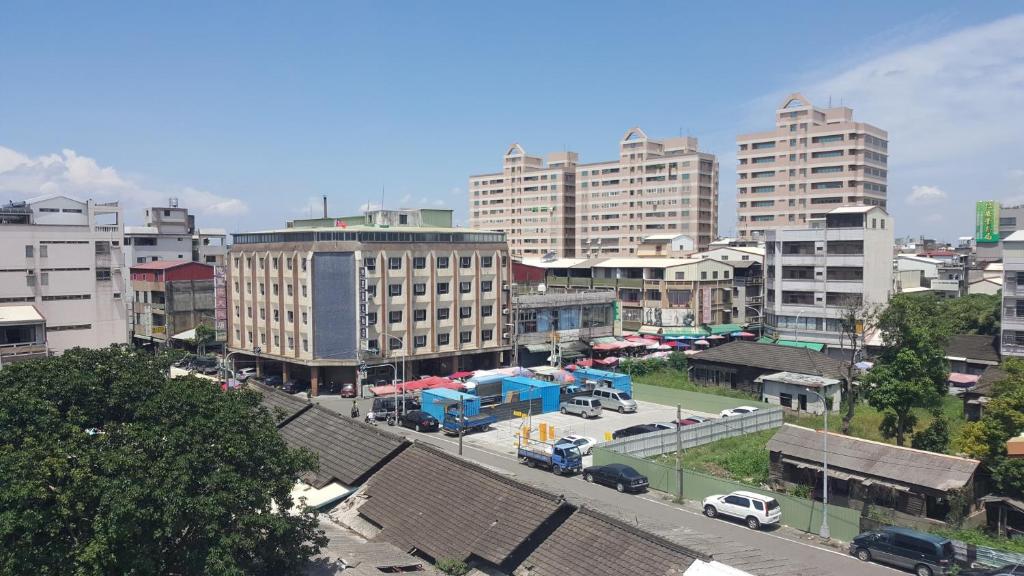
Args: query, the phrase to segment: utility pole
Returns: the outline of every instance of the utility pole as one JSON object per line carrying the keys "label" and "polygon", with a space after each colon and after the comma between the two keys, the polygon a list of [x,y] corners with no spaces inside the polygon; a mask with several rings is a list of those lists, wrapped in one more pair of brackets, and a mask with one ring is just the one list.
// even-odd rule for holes
{"label": "utility pole", "polygon": [[681,418],[682,414],[681,409],[681,404],[677,404],[676,430],[676,459],[678,500],[681,502],[683,498],[683,471],[681,459],[682,449],[682,439],[681,435],[682,431]]}

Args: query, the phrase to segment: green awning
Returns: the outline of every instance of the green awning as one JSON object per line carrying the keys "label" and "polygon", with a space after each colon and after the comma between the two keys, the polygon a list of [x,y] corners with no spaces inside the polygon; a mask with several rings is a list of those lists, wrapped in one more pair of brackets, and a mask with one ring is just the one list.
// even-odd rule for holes
{"label": "green awning", "polygon": [[708,325],[707,327],[711,335],[717,335],[730,334],[734,332],[742,331],[742,326],[738,324],[722,324],[718,325]]}
{"label": "green awning", "polygon": [[524,346],[529,352],[533,353],[550,352],[551,350],[551,344],[528,344]]}
{"label": "green awning", "polygon": [[654,326],[649,326],[643,325],[638,332],[640,334],[644,334],[655,335],[660,334],[661,328]]}
{"label": "green awning", "polygon": [[682,327],[678,328],[665,328],[663,331],[663,335],[668,337],[689,336],[705,336],[709,334],[705,328],[701,327]]}
{"label": "green awning", "polygon": [[778,340],[776,341],[768,337],[762,337],[757,341],[760,343],[767,343],[785,346],[803,348],[814,350],[819,352],[823,351],[825,344],[822,343],[806,342],[791,340]]}

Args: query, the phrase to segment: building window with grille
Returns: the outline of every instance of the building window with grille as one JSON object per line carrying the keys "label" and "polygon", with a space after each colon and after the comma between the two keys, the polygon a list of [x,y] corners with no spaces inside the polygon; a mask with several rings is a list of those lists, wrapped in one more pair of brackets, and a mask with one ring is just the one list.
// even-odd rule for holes
{"label": "building window with grille", "polygon": [[472,339],[472,331],[460,331],[460,343],[470,343]]}
{"label": "building window with grille", "polygon": [[437,346],[445,346],[449,344],[450,340],[450,334],[447,333],[437,334]]}
{"label": "building window with grille", "polygon": [[427,338],[425,335],[418,335],[414,337],[414,348],[422,348],[426,346],[426,342]]}

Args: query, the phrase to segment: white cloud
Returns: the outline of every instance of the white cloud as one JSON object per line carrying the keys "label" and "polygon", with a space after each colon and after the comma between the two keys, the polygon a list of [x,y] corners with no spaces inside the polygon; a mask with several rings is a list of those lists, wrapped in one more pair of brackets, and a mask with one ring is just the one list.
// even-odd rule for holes
{"label": "white cloud", "polygon": [[91,157],[80,155],[75,150],[65,149],[58,154],[31,157],[6,147],[0,146],[0,199],[24,199],[44,194],[59,193],[83,199],[94,199],[100,201],[118,201],[124,209],[125,217],[132,220],[141,215],[144,208],[165,204],[170,197],[178,198],[180,205],[199,215],[222,216],[236,216],[248,212],[248,206],[241,199],[226,197],[192,187],[172,188],[157,190],[120,175],[115,168],[101,165]]}
{"label": "white cloud", "polygon": [[818,84],[812,91],[817,96],[832,96],[857,109],[863,119],[889,131],[894,161],[902,163],[925,162],[937,164],[970,151],[996,148],[1019,141],[1024,118],[1019,112],[1024,103],[1024,41],[1024,15],[1017,15],[987,24],[968,28],[873,59]]}
{"label": "white cloud", "polygon": [[939,213],[931,213],[924,217],[924,221],[930,223],[938,223],[944,221],[944,216]]}
{"label": "white cloud", "polygon": [[917,185],[912,187],[911,191],[907,198],[906,202],[913,205],[930,204],[940,202],[947,198],[947,193],[935,186]]}

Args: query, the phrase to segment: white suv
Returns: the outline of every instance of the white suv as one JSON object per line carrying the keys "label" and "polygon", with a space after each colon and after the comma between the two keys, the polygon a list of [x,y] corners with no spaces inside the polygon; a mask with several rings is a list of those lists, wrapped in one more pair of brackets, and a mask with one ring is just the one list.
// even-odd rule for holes
{"label": "white suv", "polygon": [[760,409],[756,407],[746,406],[742,406],[731,409],[725,409],[720,412],[720,416],[724,418],[731,416],[739,416],[755,412],[756,412]]}
{"label": "white suv", "polygon": [[781,516],[781,509],[778,501],[773,498],[755,493],[744,491],[738,491],[725,495],[713,495],[706,498],[702,502],[705,515],[710,518],[714,518],[720,514],[744,520],[748,527],[752,529],[759,529],[762,525],[779,523]]}

